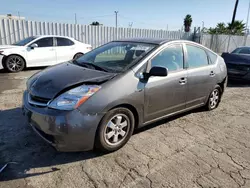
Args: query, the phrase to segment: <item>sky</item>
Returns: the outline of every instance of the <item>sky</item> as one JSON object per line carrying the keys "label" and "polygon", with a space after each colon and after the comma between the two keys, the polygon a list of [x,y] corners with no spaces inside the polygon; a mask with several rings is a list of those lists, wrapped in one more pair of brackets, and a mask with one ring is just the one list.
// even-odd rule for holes
{"label": "sky", "polygon": [[[132,28],[144,28],[159,29],[178,30],[182,28],[183,24],[183,20],[186,14],[191,14],[193,19],[192,27],[201,27],[203,21],[206,28],[215,27],[218,22],[231,22],[235,1],[236,0],[9,0],[1,2],[0,11],[0,15],[10,14],[15,15],[19,14],[29,20],[69,23],[75,23],[75,13],[78,24],[89,24],[94,21],[97,21],[106,26],[115,26],[115,15],[114,11],[118,11],[118,27],[128,27],[132,23]],[[250,0],[239,0],[238,8],[236,16],[236,20],[242,20],[246,23],[247,17],[247,13]]]}

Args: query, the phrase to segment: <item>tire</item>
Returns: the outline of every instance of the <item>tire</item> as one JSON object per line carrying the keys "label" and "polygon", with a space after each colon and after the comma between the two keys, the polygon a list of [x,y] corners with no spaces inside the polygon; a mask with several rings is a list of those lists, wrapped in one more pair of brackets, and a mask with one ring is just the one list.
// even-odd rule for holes
{"label": "tire", "polygon": [[11,55],[7,57],[5,63],[4,61],[4,66],[7,71],[10,72],[18,72],[22,71],[25,67],[25,62],[23,58],[17,55]]}
{"label": "tire", "polygon": [[213,110],[217,108],[221,100],[222,92],[222,90],[220,86],[218,85],[216,85],[212,92],[210,94],[206,105],[206,109],[209,111]]}
{"label": "tire", "polygon": [[82,53],[78,53],[76,54],[75,54],[73,58],[74,60],[78,58],[84,54]]}
{"label": "tire", "polygon": [[135,121],[133,113],[128,109],[126,108],[117,108],[110,111],[105,115],[100,124],[97,130],[96,138],[95,143],[95,148],[96,148],[104,152],[110,152],[115,151],[119,149],[125,145],[128,141],[133,133],[135,124]]}

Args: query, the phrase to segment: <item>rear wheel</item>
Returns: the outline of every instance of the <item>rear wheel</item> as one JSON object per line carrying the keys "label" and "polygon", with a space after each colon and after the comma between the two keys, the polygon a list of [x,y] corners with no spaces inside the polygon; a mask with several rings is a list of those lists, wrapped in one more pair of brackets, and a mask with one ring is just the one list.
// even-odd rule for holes
{"label": "rear wheel", "polygon": [[218,107],[219,103],[220,103],[222,91],[219,85],[216,85],[216,86],[210,94],[209,98],[207,102],[206,108],[208,109],[206,110],[212,110]]}
{"label": "rear wheel", "polygon": [[23,70],[25,66],[25,62],[23,58],[17,55],[11,55],[9,56],[8,56],[4,64],[4,67],[10,72],[18,72]]}
{"label": "rear wheel", "polygon": [[78,58],[84,54],[82,53],[78,53],[74,55],[76,56],[73,57],[74,60]]}
{"label": "rear wheel", "polygon": [[109,152],[117,150],[124,146],[130,138],[133,132],[135,122],[134,117],[132,112],[126,108],[117,108],[110,111],[105,115],[98,128],[96,138],[95,144],[97,148],[105,152]]}

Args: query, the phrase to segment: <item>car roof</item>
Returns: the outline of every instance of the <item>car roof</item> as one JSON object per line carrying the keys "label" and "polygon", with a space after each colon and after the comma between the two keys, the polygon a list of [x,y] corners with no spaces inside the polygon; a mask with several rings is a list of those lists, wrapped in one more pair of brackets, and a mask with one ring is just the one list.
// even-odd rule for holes
{"label": "car roof", "polygon": [[146,43],[160,45],[170,42],[183,42],[194,43],[194,42],[187,40],[179,40],[175,39],[159,38],[126,38],[122,39],[115,40],[113,41],[120,42],[133,42]]}
{"label": "car roof", "polygon": [[65,38],[74,39],[74,38],[66,36],[56,35],[37,35],[33,36],[38,38],[39,36],[39,38],[42,37],[61,37]]}
{"label": "car roof", "polygon": [[235,49],[244,48],[250,48],[250,46],[240,46]]}

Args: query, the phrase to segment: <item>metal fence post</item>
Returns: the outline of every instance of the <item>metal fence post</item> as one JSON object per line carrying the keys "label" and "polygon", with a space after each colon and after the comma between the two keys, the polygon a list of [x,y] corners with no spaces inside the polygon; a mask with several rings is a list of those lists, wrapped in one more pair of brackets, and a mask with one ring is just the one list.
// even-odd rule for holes
{"label": "metal fence post", "polygon": [[229,48],[230,44],[231,34],[229,34],[228,46],[227,47],[227,52],[229,52]]}

